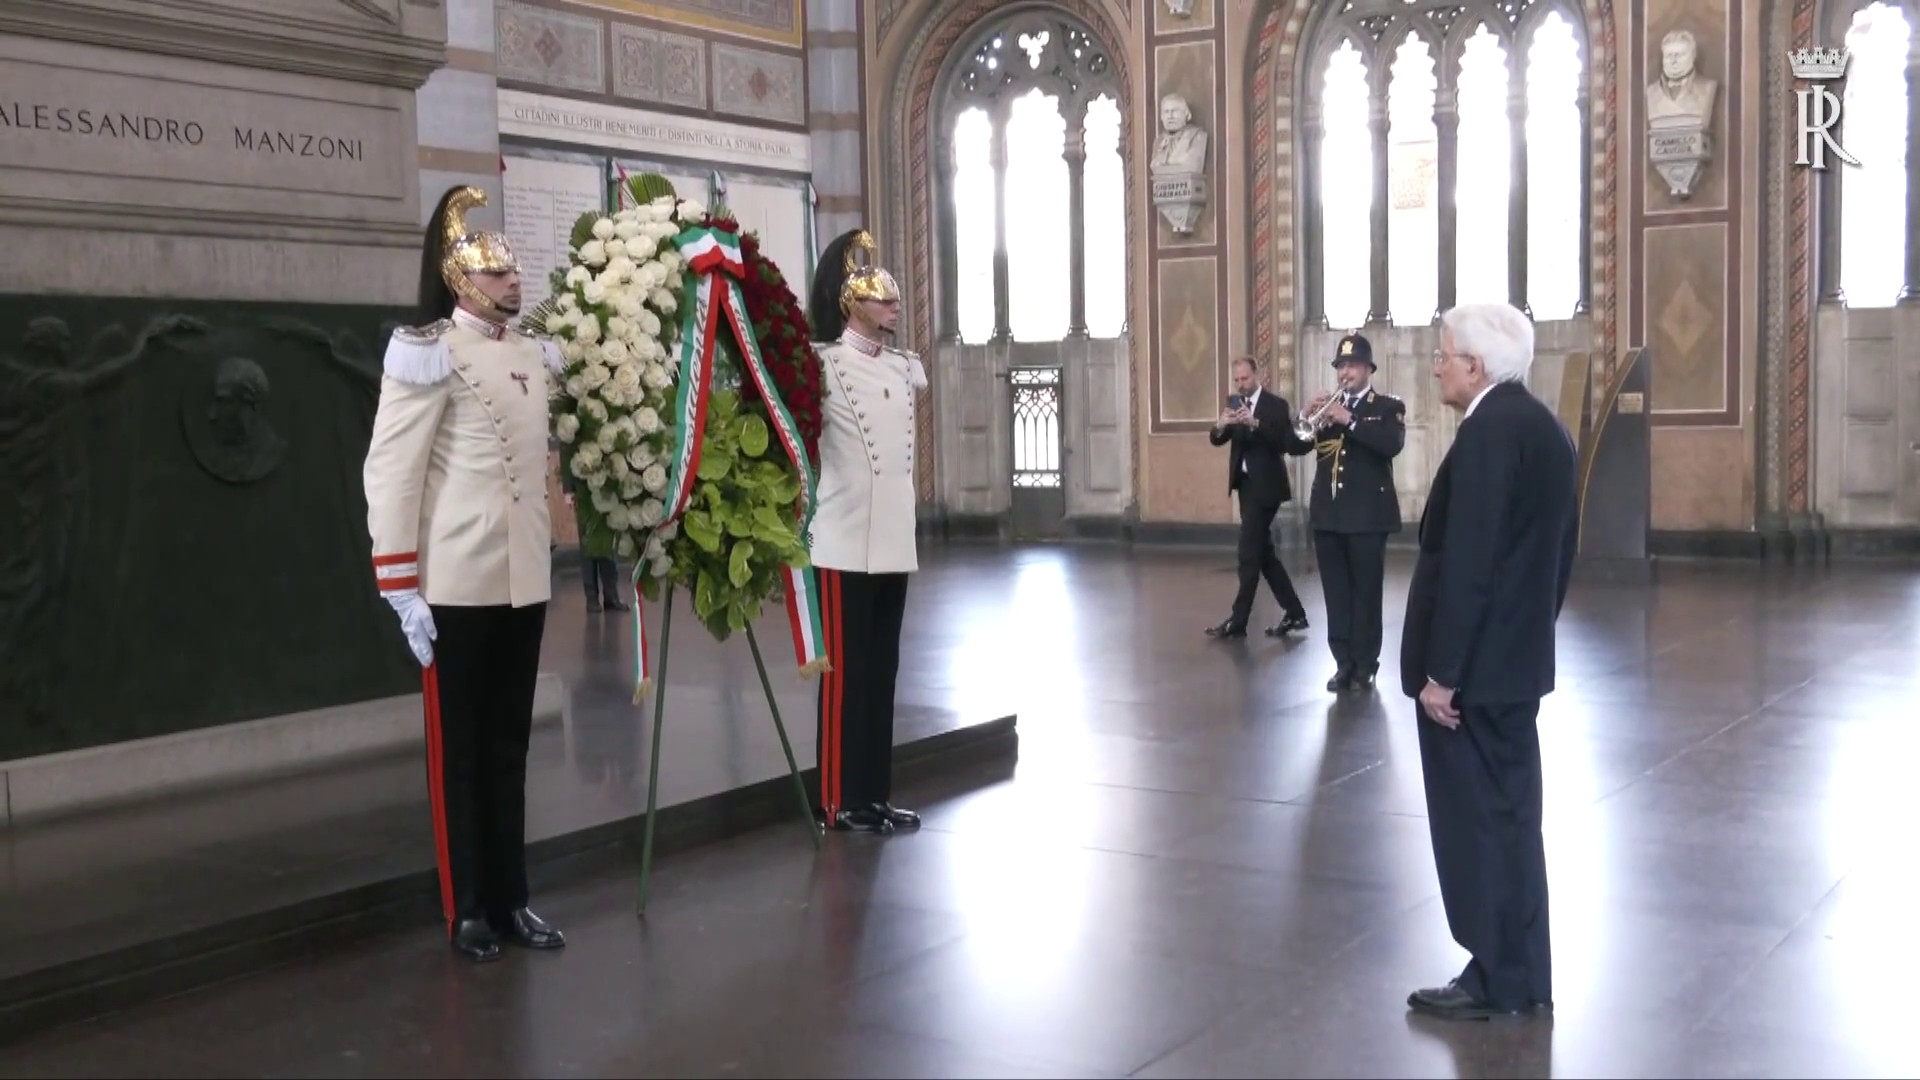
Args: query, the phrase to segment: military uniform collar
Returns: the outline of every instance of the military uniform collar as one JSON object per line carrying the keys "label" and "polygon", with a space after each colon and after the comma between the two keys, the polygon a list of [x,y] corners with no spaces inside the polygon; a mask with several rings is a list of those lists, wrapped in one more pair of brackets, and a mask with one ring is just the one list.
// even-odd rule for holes
{"label": "military uniform collar", "polygon": [[509,329],[506,324],[493,322],[457,306],[453,313],[452,318],[455,323],[494,341],[501,341]]}
{"label": "military uniform collar", "polygon": [[882,350],[882,345],[877,341],[871,339],[849,326],[844,331],[840,340],[862,354],[869,357],[878,356]]}

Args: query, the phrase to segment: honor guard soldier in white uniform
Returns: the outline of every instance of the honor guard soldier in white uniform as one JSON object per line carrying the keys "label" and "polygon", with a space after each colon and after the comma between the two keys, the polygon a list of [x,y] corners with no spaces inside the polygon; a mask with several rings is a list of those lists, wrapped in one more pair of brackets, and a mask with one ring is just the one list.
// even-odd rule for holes
{"label": "honor guard soldier in white uniform", "polygon": [[550,522],[546,495],[549,379],[561,369],[556,349],[508,327],[521,304],[516,260],[500,233],[469,231],[463,216],[486,199],[479,188],[459,187],[445,194],[428,227],[421,280],[421,326],[396,330],[386,352],[380,397],[364,472],[375,576],[424,672],[429,783],[443,907],[453,949],[476,962],[498,959],[503,940],[531,948],[559,948],[565,939],[530,911],[524,853],[525,774],[535,687],[550,584]]}
{"label": "honor guard soldier in white uniform", "polygon": [[[917,570],[914,456],[916,395],[928,384],[918,357],[882,344],[896,330],[901,298],[893,276],[871,262],[875,244],[866,230],[854,230],[834,240],[822,254],[812,291],[809,317],[823,373],[823,424],[818,502],[809,537],[810,558],[818,576],[824,640],[831,669],[822,679],[819,709],[820,799],[826,819],[833,829],[886,833],[920,826],[918,815],[890,805],[896,679],[909,574]],[[860,251],[868,253],[868,266],[855,265]]]}
{"label": "honor guard soldier in white uniform", "polygon": [[1336,393],[1321,392],[1307,408],[1309,417],[1325,406],[1315,438],[1317,462],[1310,503],[1310,519],[1328,615],[1328,641],[1338,668],[1327,684],[1328,691],[1367,690],[1375,684],[1382,638],[1382,599],[1386,537],[1403,527],[1391,465],[1405,442],[1405,406],[1401,399],[1374,389],[1370,381],[1376,369],[1368,338],[1351,333],[1340,340],[1333,363],[1339,383]]}

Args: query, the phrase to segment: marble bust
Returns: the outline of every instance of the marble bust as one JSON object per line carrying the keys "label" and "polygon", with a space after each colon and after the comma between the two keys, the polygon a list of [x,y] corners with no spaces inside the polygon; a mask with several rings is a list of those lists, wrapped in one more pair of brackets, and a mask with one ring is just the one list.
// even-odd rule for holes
{"label": "marble bust", "polygon": [[1191,17],[1194,6],[1194,0],[1166,0],[1166,7],[1171,15],[1183,18]]}
{"label": "marble bust", "polygon": [[1666,183],[1673,198],[1687,200],[1713,154],[1711,128],[1717,88],[1717,82],[1698,73],[1698,41],[1689,30],[1674,30],[1665,35],[1661,43],[1661,75],[1645,87],[1649,162]]}
{"label": "marble bust", "polygon": [[1205,170],[1209,135],[1193,123],[1191,110],[1185,98],[1178,93],[1169,93],[1162,98],[1160,105],[1162,133],[1156,140],[1149,163],[1150,172],[1157,174],[1199,173]]}
{"label": "marble bust", "polygon": [[1661,43],[1662,74],[1646,86],[1646,102],[1650,126],[1665,126],[1676,120],[1706,126],[1712,118],[1717,89],[1716,81],[1697,73],[1697,41],[1689,30],[1676,30],[1666,34]]}

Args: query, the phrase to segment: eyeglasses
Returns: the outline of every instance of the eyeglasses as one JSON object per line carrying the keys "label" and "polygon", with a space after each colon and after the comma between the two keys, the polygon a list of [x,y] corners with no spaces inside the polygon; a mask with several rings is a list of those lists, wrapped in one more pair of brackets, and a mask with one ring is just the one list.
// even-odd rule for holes
{"label": "eyeglasses", "polygon": [[1431,363],[1434,368],[1440,367],[1444,361],[1451,357],[1464,360],[1470,359],[1472,354],[1458,352],[1450,353],[1436,347],[1431,353]]}

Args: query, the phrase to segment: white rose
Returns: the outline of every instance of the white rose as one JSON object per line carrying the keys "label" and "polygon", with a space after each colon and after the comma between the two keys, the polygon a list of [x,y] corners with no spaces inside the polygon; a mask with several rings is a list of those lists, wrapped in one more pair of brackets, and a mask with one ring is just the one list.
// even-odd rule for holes
{"label": "white rose", "polygon": [[678,535],[678,521],[673,521],[666,524],[660,527],[659,534],[666,540],[670,542]]}
{"label": "white rose", "polygon": [[606,217],[602,217],[595,221],[592,227],[592,235],[596,238],[603,241],[614,235],[616,230],[615,223]]}
{"label": "white rose", "polygon": [[601,452],[599,456],[610,455],[616,453],[619,429],[613,425],[605,425],[596,433],[596,444]]}
{"label": "white rose", "polygon": [[591,363],[582,371],[581,375],[588,390],[595,390],[606,384],[611,376],[607,367],[597,363]]}
{"label": "white rose", "polygon": [[651,498],[644,501],[639,507],[640,523],[644,528],[651,528],[659,524],[664,516],[664,505],[660,500]]}
{"label": "white rose", "polygon": [[658,414],[653,408],[643,406],[634,415],[634,419],[639,432],[646,435],[650,435],[660,430],[661,424]]}
{"label": "white rose", "polygon": [[679,205],[677,216],[684,223],[697,224],[706,213],[706,207],[696,200],[682,200]]}
{"label": "white rose", "polygon": [[590,272],[583,266],[575,265],[566,273],[565,282],[569,287],[576,288],[586,283],[591,277]]}
{"label": "white rose", "polygon": [[663,221],[671,218],[674,208],[675,200],[673,195],[661,195],[650,201],[646,208],[650,217],[655,221]]}
{"label": "white rose", "polygon": [[665,540],[656,532],[648,538],[645,549],[645,557],[650,560],[659,558],[665,555]]}
{"label": "white rose", "polygon": [[617,309],[621,315],[630,321],[636,318],[642,307],[642,293],[635,290],[623,290],[621,294],[616,301]]}
{"label": "white rose", "polygon": [[616,541],[615,552],[617,557],[623,560],[631,560],[636,552],[636,547],[632,537],[623,535]]}
{"label": "white rose", "polygon": [[601,336],[601,328],[597,318],[583,318],[576,329],[575,339],[585,345],[591,345],[599,341]]}
{"label": "white rose", "polygon": [[582,290],[584,298],[588,304],[597,305],[606,299],[607,287],[597,280],[586,283]]}
{"label": "white rose", "polygon": [[672,570],[672,560],[664,555],[651,561],[650,567],[653,577],[666,577]]}
{"label": "white rose", "polygon": [[579,421],[576,415],[569,414],[563,414],[555,422],[555,433],[561,442],[571,444],[577,436],[579,429]]}
{"label": "white rose", "polygon": [[581,262],[590,267],[599,267],[605,263],[608,256],[603,242],[594,239],[581,247],[578,252]]}
{"label": "white rose", "polygon": [[600,355],[609,366],[617,366],[628,362],[632,355],[628,345],[623,340],[609,340],[600,345]]}
{"label": "white rose", "polygon": [[593,490],[590,495],[590,500],[595,509],[603,515],[610,513],[619,503],[611,494],[598,490]]}
{"label": "white rose", "polygon": [[606,331],[609,338],[614,339],[624,339],[630,334],[632,327],[627,319],[619,315],[615,315],[607,320]]}
{"label": "white rose", "polygon": [[606,274],[614,279],[612,285],[618,285],[623,284],[629,280],[637,270],[637,264],[630,258],[623,256],[612,260],[609,264]]}
{"label": "white rose", "polygon": [[629,240],[626,245],[627,252],[633,259],[643,262],[654,257],[658,249],[658,243],[656,239],[648,235],[640,234]]}
{"label": "white rose", "polygon": [[639,442],[631,448],[627,455],[631,466],[643,470],[654,462],[655,458],[653,448],[647,442]]}
{"label": "white rose", "polygon": [[605,251],[611,261],[627,257],[627,247],[625,241],[616,237],[605,241]]}
{"label": "white rose", "polygon": [[603,404],[583,394],[579,407],[579,411],[588,416],[597,423],[605,422],[607,415],[607,410]]}
{"label": "white rose", "polygon": [[657,287],[652,289],[649,300],[653,307],[664,314],[672,314],[677,308],[677,300],[674,293],[664,288]]}
{"label": "white rose", "polygon": [[684,257],[677,251],[669,251],[660,254],[658,261],[669,273],[679,273],[684,263]]}
{"label": "white rose", "polygon": [[603,455],[597,445],[591,442],[580,444],[575,455],[576,475],[584,475],[598,469],[602,463]]}
{"label": "white rose", "polygon": [[647,365],[642,381],[646,389],[661,390],[671,386],[672,380],[664,365],[656,363]]}
{"label": "white rose", "polygon": [[664,467],[658,463],[654,463],[646,468],[641,477],[642,482],[648,491],[657,494],[663,491],[666,487],[668,478]]}
{"label": "white rose", "polygon": [[625,481],[630,474],[630,468],[624,456],[619,454],[611,454],[606,460],[607,466],[612,477],[617,481]]}
{"label": "white rose", "polygon": [[[611,483],[611,478],[608,472],[603,468],[596,471],[585,478],[589,486],[597,490],[608,488]],[[617,501],[613,501],[610,505],[619,506]]]}
{"label": "white rose", "polygon": [[574,294],[570,292],[561,295],[557,306],[560,311],[576,314],[579,310],[578,302]]}
{"label": "white rose", "polygon": [[568,396],[577,399],[584,398],[588,391],[583,375],[575,374],[567,379],[566,388]]}
{"label": "white rose", "polygon": [[622,501],[629,504],[636,502],[645,494],[644,489],[637,474],[630,472],[623,480],[620,487],[620,496]]}
{"label": "white rose", "polygon": [[619,387],[623,394],[632,394],[640,388],[643,377],[641,366],[637,364],[630,363],[621,365],[613,371],[613,382]]}
{"label": "white rose", "polygon": [[618,211],[614,216],[615,224],[626,223],[637,223],[641,221],[638,210],[632,208],[625,208]]}
{"label": "white rose", "polygon": [[632,215],[630,211],[623,211],[616,221],[615,226],[615,234],[624,241],[629,241],[640,233],[640,224]]}
{"label": "white rose", "polygon": [[585,359],[587,351],[586,346],[575,340],[570,340],[563,343],[561,349],[563,358],[570,363],[576,363]]}
{"label": "white rose", "polygon": [[638,319],[641,329],[650,336],[656,336],[661,333],[662,325],[660,318],[652,312],[643,310]]}

